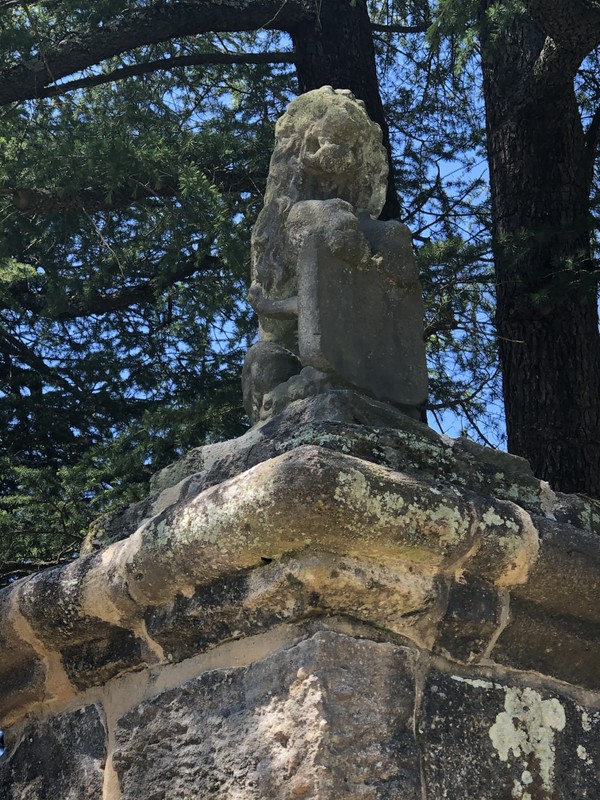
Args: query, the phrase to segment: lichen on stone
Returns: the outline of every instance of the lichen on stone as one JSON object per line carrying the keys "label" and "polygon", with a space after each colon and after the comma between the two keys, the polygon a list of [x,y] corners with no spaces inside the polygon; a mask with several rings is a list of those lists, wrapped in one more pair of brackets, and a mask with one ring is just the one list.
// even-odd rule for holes
{"label": "lichen on stone", "polygon": [[555,753],[554,734],[563,730],[566,723],[565,711],[559,700],[555,698],[544,700],[538,692],[531,688],[505,687],[505,710],[497,715],[495,723],[489,730],[489,736],[501,761],[508,762],[511,755],[519,766],[523,763],[521,759],[525,758],[530,769],[521,772],[520,778],[514,780],[513,797],[519,800],[525,800],[530,796],[527,787],[535,781],[532,771],[537,763],[537,773],[545,792],[549,793],[553,790]]}

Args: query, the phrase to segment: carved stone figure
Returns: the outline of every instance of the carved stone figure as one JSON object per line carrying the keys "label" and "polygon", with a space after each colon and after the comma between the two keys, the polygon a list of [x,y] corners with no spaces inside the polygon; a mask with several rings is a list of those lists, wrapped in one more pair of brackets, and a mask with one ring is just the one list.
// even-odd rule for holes
{"label": "carved stone figure", "polygon": [[297,296],[297,257],[306,229],[298,212],[288,222],[288,218],[295,205],[303,201],[341,199],[350,204],[356,211],[365,210],[375,216],[379,215],[385,201],[387,170],[387,160],[379,126],[371,121],[362,102],[355,100],[351,92],[324,87],[300,96],[291,103],[275,127],[276,144],[271,160],[263,208],[258,217],[252,236],[252,284],[249,298],[259,314],[261,340],[273,340],[292,349],[297,349],[295,320],[297,311],[292,299]]}
{"label": "carved stone figure", "polygon": [[298,374],[302,368],[301,362],[294,354],[274,342],[261,342],[249,350],[244,363],[242,375],[243,397],[244,407],[251,420],[256,421],[261,418],[261,410],[264,396],[273,391],[278,385],[283,384],[294,375]]}
{"label": "carved stone figure", "polygon": [[[379,126],[370,120],[363,104],[347,91],[324,87],[296,98],[276,125],[276,146],[271,161],[264,206],[259,216],[252,236],[252,282],[248,298],[259,315],[259,342],[249,351],[243,377],[245,405],[254,422],[264,419],[296,398],[300,384],[304,396],[322,391],[325,385],[351,386],[378,398],[413,411],[425,402],[427,392],[421,292],[408,229],[398,221],[381,222],[376,219],[384,205],[387,182],[387,158]],[[278,391],[272,384],[273,368],[269,366],[274,344],[299,358],[298,369],[309,366],[323,374],[310,373],[310,380],[295,381],[285,376]],[[267,393],[270,397],[266,408],[262,406]],[[277,362],[282,363],[282,354],[277,350]]]}

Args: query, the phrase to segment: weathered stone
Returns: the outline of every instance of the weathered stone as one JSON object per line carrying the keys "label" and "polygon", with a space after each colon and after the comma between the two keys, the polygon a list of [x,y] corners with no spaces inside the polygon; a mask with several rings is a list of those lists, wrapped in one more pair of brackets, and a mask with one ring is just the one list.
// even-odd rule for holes
{"label": "weathered stone", "polygon": [[177,596],[172,604],[149,609],[145,619],[146,631],[160,645],[169,660],[179,662],[227,640],[254,635],[280,624],[310,618],[329,618],[333,615],[346,615],[426,645],[435,639],[438,622],[444,611],[445,588],[443,579],[431,574],[423,574],[409,566],[403,570],[387,567],[366,558],[337,557],[327,553],[312,553],[275,560],[256,570],[227,577],[195,591],[191,597]]}
{"label": "weathered stone", "polygon": [[18,719],[31,706],[42,701],[46,694],[46,664],[33,647],[24,640],[19,629],[19,623],[14,614],[16,600],[14,592],[0,592],[0,619],[3,623],[0,627],[0,720],[4,720],[4,724],[12,723],[13,715]]}
{"label": "weathered stone", "polygon": [[264,396],[272,391],[276,387],[301,371],[302,366],[297,356],[274,342],[263,341],[257,343],[251,347],[246,355],[242,372],[242,383],[244,395],[244,407],[252,422],[256,422],[264,418],[261,414]]}
{"label": "weathered stone", "polygon": [[298,263],[299,351],[302,363],[311,365],[329,374],[335,383],[352,386],[384,401],[415,408],[423,404],[427,396],[427,374],[423,336],[423,300],[408,232],[400,222],[379,222],[365,218],[360,221],[350,214],[356,225],[356,235],[368,233],[373,256],[358,263],[349,263],[334,250],[321,230],[333,226],[340,228],[343,223],[323,208],[321,226],[313,226],[301,250]]}
{"label": "weathered stone", "polygon": [[[276,416],[237,439],[193,449],[181,459],[157,473],[150,482],[155,502],[157,493],[172,487],[193,474],[197,484],[202,479],[204,488],[226,479],[262,461],[303,444],[314,444],[353,455],[402,471],[410,471],[423,476],[467,487],[482,494],[513,501],[532,511],[539,513],[552,512],[553,508],[541,481],[533,476],[530,466],[524,459],[477,445],[464,439],[451,440],[389,405],[347,390],[335,389],[322,394],[295,402]],[[590,531],[582,521],[581,527]]]}
{"label": "weathered stone", "polygon": [[264,395],[260,413],[260,419],[265,420],[283,412],[289,404],[324,392],[331,388],[331,382],[327,374],[310,366],[302,368],[299,374],[293,376]]}
{"label": "weathered stone", "polygon": [[430,493],[429,485],[352,457],[319,448],[303,446],[256,467],[156,517],[130,539],[115,557],[127,586],[127,595],[142,604],[156,604],[171,596],[171,585],[184,593],[223,574],[260,565],[261,560],[308,549],[327,550],[345,555],[367,554],[385,563],[448,565],[460,560],[473,545],[472,507],[466,494],[452,487],[440,487]]}
{"label": "weathered stone", "polygon": [[[553,514],[553,494],[543,482],[533,476],[527,462],[520,458],[479,446],[466,440],[450,440],[389,405],[348,390],[335,389],[303,400],[297,400],[275,416],[237,439],[193,449],[181,459],[157,473],[151,481],[151,496],[146,500],[100,519],[90,533],[89,539],[105,545],[126,537],[150,519],[171,506],[275,456],[305,444],[311,444],[353,455],[398,471],[406,471],[422,477],[469,488],[481,494],[512,501],[537,514]],[[581,519],[581,528],[591,530],[586,525],[592,521],[588,515]]]}
{"label": "weathered stone", "polygon": [[528,671],[536,671],[569,683],[593,689],[600,689],[600,624],[570,615],[567,606],[561,614],[554,613],[550,614],[540,606],[514,597],[510,605],[510,621],[502,631],[492,651],[492,659],[500,664]]}
{"label": "weathered stone", "polygon": [[510,476],[521,477],[534,477],[530,464],[526,459],[503,451],[483,446],[465,437],[460,437],[452,441],[453,448],[462,452],[463,456],[470,455],[476,464],[485,464],[488,469],[494,469],[496,474],[504,473]]}
{"label": "weathered stone", "polygon": [[[180,503],[153,518],[126,541],[116,543],[107,550],[34,577],[6,590],[31,628],[28,641],[18,642],[12,657],[17,663],[30,652],[30,645],[41,650],[48,670],[47,683],[49,696],[67,697],[76,690],[99,683],[121,672],[161,661],[165,657],[160,645],[149,636],[145,622],[148,608],[172,604],[177,595],[192,596],[199,586],[209,587],[220,579],[293,554],[328,552],[347,557],[381,561],[381,566],[404,574],[412,568],[433,576],[436,569],[449,569],[462,562],[473,546],[473,503],[465,494],[451,487],[436,488],[367,462],[320,448],[302,446]],[[368,618],[378,623],[388,618],[386,614],[369,610]],[[0,631],[12,631],[8,620],[0,619]],[[361,604],[346,600],[358,612]],[[394,601],[382,603],[395,609]]]}
{"label": "weathered stone", "polygon": [[566,613],[584,621],[599,622],[596,611],[600,606],[600,537],[566,524],[560,524],[552,520],[535,516],[533,520],[540,537],[541,545],[538,557],[531,571],[530,579],[526,584],[514,588],[513,597],[531,602],[542,608],[550,615],[562,615]]}
{"label": "weathered stone", "polygon": [[[337,389],[296,402],[239,441],[203,448],[157,477],[162,490],[145,508],[149,516],[129,539],[91,556],[18,582],[0,593],[0,664],[7,681],[0,689],[10,756],[0,760],[0,796],[15,800],[89,796],[112,800],[160,800],[165,797],[385,799],[548,800],[600,797],[598,746],[600,730],[600,538],[547,516],[569,505],[531,475],[527,462],[444,438],[386,405]],[[98,729],[93,759],[79,751],[90,711],[64,712],[92,699],[105,707],[111,749],[100,791],[105,731]],[[192,464],[200,470],[172,487],[174,477]],[[53,762],[36,757],[41,745]]]}
{"label": "weathered stone", "polygon": [[[252,238],[252,283],[248,298],[259,315],[260,337],[299,354],[302,364],[326,373],[334,384],[352,387],[411,410],[416,417],[427,396],[427,376],[423,335],[423,303],[409,230],[398,221],[378,222],[385,198],[387,182],[387,160],[380,129],[368,118],[364,106],[349,93],[326,87],[300,96],[290,104],[276,129],[277,142],[271,163],[264,207],[258,218]],[[245,369],[243,379],[246,408],[252,407],[252,421],[259,419],[258,409],[247,398],[264,396],[265,392],[254,388],[253,370]],[[279,407],[294,398],[290,392],[280,392]]]}
{"label": "weathered stone", "polygon": [[539,552],[539,538],[537,530],[529,513],[515,504],[507,501],[497,501],[490,503],[475,496],[472,500],[477,509],[477,533],[480,543],[469,559],[465,567],[470,573],[492,582],[499,587],[517,586],[528,581],[531,569],[537,559]]}
{"label": "weathered stone", "polygon": [[462,440],[452,441],[417,423],[427,391],[420,288],[408,230],[398,222],[377,221],[386,193],[387,159],[380,132],[351,93],[327,87],[294,100],[279,123],[264,205],[253,234],[251,302],[259,315],[261,340],[249,350],[243,369],[244,405],[256,426],[240,439],[199,448],[154,477],[151,497],[107,519],[90,532],[87,549],[114,542],[103,551],[15,583],[0,593],[0,727],[6,730],[7,752],[0,759],[0,796],[9,800],[162,800],[168,798],[315,800],[567,800],[600,797],[600,502],[561,494],[535,478],[527,461]]}
{"label": "weathered stone", "polygon": [[568,525],[537,517],[533,518],[540,535],[540,550],[527,582],[511,590],[510,615],[492,653],[494,661],[527,670],[536,669],[560,679],[592,688],[600,688],[600,623],[596,611],[600,606],[600,538]]}
{"label": "weathered stone", "polygon": [[102,562],[100,554],[84,559],[80,559],[66,568],[55,568],[33,576],[15,588],[19,613],[26,619],[37,642],[41,643],[47,651],[59,653],[61,665],[69,682],[79,690],[104,682],[124,669],[156,662],[156,655],[148,647],[147,641],[135,634],[138,622],[133,622],[131,628],[127,628],[127,603],[121,603],[119,615],[107,607],[108,619],[104,618],[85,595],[89,574],[94,573]]}
{"label": "weathered stone", "polygon": [[[112,800],[173,797],[274,798],[464,798],[468,800],[553,800],[599,797],[600,659],[600,538],[564,520],[594,528],[594,503],[558,495],[531,474],[528,462],[460,440],[453,442],[385,404],[348,390],[336,389],[298,400],[236,441],[203,447],[155,477],[156,493],[129,516],[138,528],[128,539],[78,561],[23,580],[0,592],[0,669],[0,709],[11,756],[0,761],[0,795],[16,800],[86,796],[61,787],[59,775],[81,774],[79,751],[55,746],[44,732],[62,725],[77,703],[104,705],[111,749],[100,796],[93,778],[89,796]],[[35,766],[38,738],[53,756],[53,765]],[[69,730],[74,741],[86,732],[76,719]]]}
{"label": "weathered stone", "polygon": [[600,535],[600,501],[583,495],[568,495],[557,492],[555,495],[555,503],[552,510],[553,515],[557,522],[570,524],[582,529],[593,532]]}
{"label": "weathered stone", "polygon": [[502,593],[487,584],[473,578],[463,579],[459,582],[454,582],[451,586],[447,601],[446,613],[440,624],[435,649],[456,660],[466,662],[479,660],[494,641],[494,636],[502,624],[502,614],[504,606]]}
{"label": "weathered stone", "polygon": [[[94,705],[39,721],[8,733],[8,754],[0,760],[0,796],[9,800],[102,798],[106,800],[161,800],[166,797],[277,799],[335,800],[345,797],[375,800],[463,798],[470,800],[568,800],[600,797],[600,778],[598,697],[536,674],[503,670],[493,665],[467,670],[415,649],[384,641],[390,633],[353,625],[340,619],[330,621],[338,630],[313,630],[321,621],[294,626],[265,657],[257,640],[233,643],[224,659],[216,649],[203,663],[192,658],[183,669],[168,667],[108,684],[97,696],[110,707],[110,731]],[[478,607],[485,617],[493,605],[483,601]],[[464,607],[465,594],[459,602],[451,601],[448,608]],[[479,587],[474,587],[470,597],[480,597]],[[102,775],[105,756],[109,758],[106,773]],[[107,737],[113,747],[105,752]]]}
{"label": "weathered stone", "polygon": [[118,721],[113,762],[121,784],[122,800],[151,800],[166,797],[214,798],[335,800],[345,798],[421,800],[417,747],[413,732],[414,697],[413,654],[405,649],[358,640],[338,634],[325,632],[246,668],[211,671],[173,691],[168,691],[146,702]]}
{"label": "weathered stone", "polygon": [[99,710],[94,706],[88,705],[76,711],[28,725],[18,743],[10,743],[10,751],[0,761],[0,796],[5,800],[48,800],[53,797],[62,800],[103,800],[103,770],[106,753],[106,732]]}
{"label": "weathered stone", "polygon": [[[293,101],[276,125],[276,144],[271,160],[264,204],[253,231],[252,240],[252,280],[267,300],[282,301],[297,295],[297,257],[300,244],[296,227],[287,230],[288,216],[294,205],[302,201],[340,199],[359,211],[366,210],[377,218],[386,199],[387,158],[379,126],[369,119],[363,103],[356,101],[350,93],[324,87],[302,95]],[[292,350],[296,350],[296,320],[278,319],[274,308],[268,308],[269,316],[260,314],[261,339],[273,340]],[[256,295],[249,295],[257,307]]]}
{"label": "weathered stone", "polygon": [[563,687],[543,682],[533,676],[521,676],[521,682],[512,684],[487,676],[450,674],[433,671],[426,679],[419,725],[420,740],[423,750],[423,773],[427,798],[467,798],[474,800],[570,800],[574,798],[595,798],[600,796],[597,750],[600,716],[592,710],[581,707],[566,695]]}
{"label": "weathered stone", "polygon": [[[174,486],[190,475],[207,474],[205,488],[228,478],[256,464],[301,444],[318,444],[325,447],[330,440],[333,448],[352,454],[352,444],[358,438],[366,438],[376,445],[373,427],[395,430],[406,440],[414,436],[417,450],[421,441],[442,446],[450,453],[450,442],[425,425],[416,423],[391,405],[379,402],[351,391],[336,389],[298,401],[285,408],[275,417],[254,428],[239,438],[193,449],[176,462],[157,473],[151,480],[151,492],[157,493]],[[431,457],[432,467],[440,461],[441,455],[437,450]],[[378,448],[378,458],[385,457],[384,448]],[[376,455],[372,454],[368,460],[376,460]]]}
{"label": "weathered stone", "polygon": [[[203,492],[193,492],[194,479],[188,479],[187,489],[174,491],[173,504],[145,523],[130,539],[72,564],[43,573],[7,590],[30,632],[11,656],[17,664],[33,648],[43,656],[49,697],[69,697],[74,691],[98,684],[123,672],[163,661],[169,655],[184,658],[240,631],[247,635],[281,621],[293,621],[306,614],[349,613],[366,622],[407,633],[406,615],[414,615],[411,637],[424,646],[432,647],[438,634],[435,625],[443,615],[443,585],[453,574],[506,590],[527,583],[538,556],[538,533],[529,515],[513,503],[488,499],[450,484],[421,480],[360,459],[320,447],[302,445]],[[238,576],[275,561],[283,570],[268,569],[262,582],[249,576],[239,609],[230,610],[238,601]],[[348,579],[349,572],[333,564],[328,578],[325,565],[328,557],[353,559],[359,578]],[[211,608],[210,596],[221,584],[232,589],[217,608]],[[0,619],[0,634],[9,635],[8,621]],[[262,595],[266,611],[252,602]],[[564,592],[577,575],[567,574]],[[453,652],[449,642],[441,642],[441,649]],[[298,558],[294,568],[284,566]],[[364,591],[369,580],[373,591]]]}

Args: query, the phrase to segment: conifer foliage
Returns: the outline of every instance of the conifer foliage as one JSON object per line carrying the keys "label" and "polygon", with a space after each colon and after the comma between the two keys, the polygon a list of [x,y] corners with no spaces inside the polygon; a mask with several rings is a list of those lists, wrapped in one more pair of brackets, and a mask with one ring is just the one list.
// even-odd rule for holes
{"label": "conifer foliage", "polygon": [[[525,217],[508,233],[493,218],[488,199],[484,99],[491,120],[489,87],[481,81],[494,46],[526,19],[544,31],[547,1],[489,3],[478,0],[230,0],[100,0],[88,5],[69,0],[0,0],[0,487],[0,581],[74,555],[90,522],[102,512],[145,495],[149,476],[190,447],[240,434],[246,427],[239,386],[240,361],[254,334],[255,322],[246,302],[250,230],[261,203],[276,119],[294,94],[326,83],[354,90],[383,128],[393,167],[385,214],[402,218],[413,230],[426,298],[432,420],[446,426],[451,411],[455,430],[494,444],[502,441],[501,387],[493,324],[495,285],[490,235],[495,234],[495,262],[506,265],[507,233],[513,250],[532,242]],[[572,81],[590,143],[600,126],[593,38]],[[590,158],[588,218],[594,214],[594,158]],[[577,12],[595,19],[598,3],[579,1]],[[585,269],[587,292],[595,292],[593,261]],[[547,33],[552,36],[559,22],[550,14]],[[593,247],[592,223],[585,228]]]}

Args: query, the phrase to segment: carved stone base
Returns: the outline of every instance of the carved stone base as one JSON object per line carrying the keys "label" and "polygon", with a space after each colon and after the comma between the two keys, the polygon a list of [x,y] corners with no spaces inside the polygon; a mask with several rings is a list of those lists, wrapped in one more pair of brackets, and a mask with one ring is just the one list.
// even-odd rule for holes
{"label": "carved stone base", "polygon": [[0,592],[0,726],[6,733],[7,752],[0,760],[0,797],[15,800],[63,799],[144,800],[171,797],[232,800],[369,798],[375,800],[464,798],[468,800],[565,800],[600,797],[600,537],[600,506],[585,498],[560,495],[534,476],[524,460],[441,436],[382,403],[337,390],[291,403],[282,414],[235,441],[200,449],[155,477],[153,497],[120,519],[131,535],[77,561],[19,581]]}

